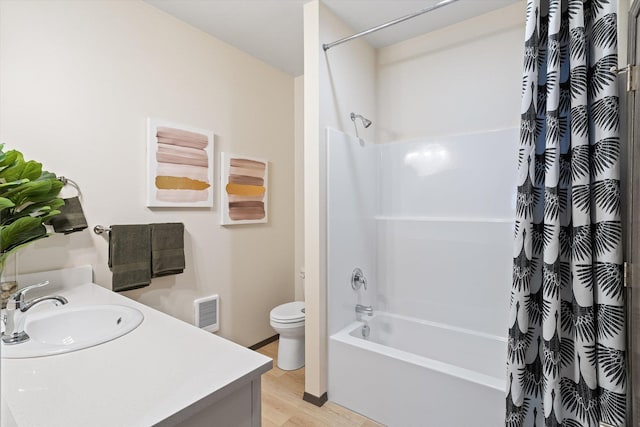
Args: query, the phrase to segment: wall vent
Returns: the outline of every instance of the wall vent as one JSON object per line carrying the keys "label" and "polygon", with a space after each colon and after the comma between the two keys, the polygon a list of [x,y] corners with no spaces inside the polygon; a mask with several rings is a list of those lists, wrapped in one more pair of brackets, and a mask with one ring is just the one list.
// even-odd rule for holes
{"label": "wall vent", "polygon": [[196,326],[210,332],[215,332],[219,330],[219,299],[218,295],[213,295],[211,296],[205,297],[194,300],[195,317],[194,317]]}

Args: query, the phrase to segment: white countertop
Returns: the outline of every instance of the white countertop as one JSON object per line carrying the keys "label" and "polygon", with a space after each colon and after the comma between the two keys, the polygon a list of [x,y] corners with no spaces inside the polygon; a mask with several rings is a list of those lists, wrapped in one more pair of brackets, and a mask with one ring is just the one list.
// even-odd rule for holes
{"label": "white countertop", "polygon": [[199,404],[212,403],[260,376],[272,367],[271,359],[94,284],[88,283],[54,292],[68,298],[69,305],[114,304],[133,306],[144,314],[144,322],[133,331],[115,340],[93,347],[60,355],[23,359],[2,359],[2,397],[1,426],[91,427],[108,426],[150,426],[165,420],[170,425],[179,422],[180,417],[196,410]]}

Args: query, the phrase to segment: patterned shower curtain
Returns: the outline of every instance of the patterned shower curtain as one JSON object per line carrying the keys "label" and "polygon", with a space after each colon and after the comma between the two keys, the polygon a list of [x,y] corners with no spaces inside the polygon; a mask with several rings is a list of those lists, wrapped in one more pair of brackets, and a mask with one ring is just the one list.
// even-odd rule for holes
{"label": "patterned shower curtain", "polygon": [[515,241],[508,341],[506,426],[598,426],[600,420],[615,426],[624,425],[626,412],[625,321],[622,275],[622,234],[619,173],[620,163],[619,119],[616,73],[610,69],[617,66],[617,25],[616,0],[528,0],[524,65]]}

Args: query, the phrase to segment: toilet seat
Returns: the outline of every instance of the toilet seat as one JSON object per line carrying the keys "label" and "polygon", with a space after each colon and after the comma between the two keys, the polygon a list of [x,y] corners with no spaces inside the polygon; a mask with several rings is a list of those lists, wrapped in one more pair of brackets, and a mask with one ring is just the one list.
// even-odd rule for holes
{"label": "toilet seat", "polygon": [[292,331],[298,328],[303,332],[304,332],[304,328],[305,324],[304,320],[299,322],[287,323],[283,323],[275,321],[273,319],[270,321],[270,325],[276,330],[281,332],[286,330],[288,331]]}
{"label": "toilet seat", "polygon": [[305,308],[304,302],[300,301],[287,303],[278,306],[271,310],[270,315],[270,321],[280,324],[288,324],[304,322],[305,318],[304,308]]}

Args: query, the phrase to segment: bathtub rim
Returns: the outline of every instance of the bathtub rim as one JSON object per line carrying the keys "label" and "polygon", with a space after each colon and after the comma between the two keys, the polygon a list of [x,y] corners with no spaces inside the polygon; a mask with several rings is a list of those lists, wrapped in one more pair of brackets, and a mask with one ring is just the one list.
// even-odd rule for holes
{"label": "bathtub rim", "polygon": [[[362,348],[382,355],[387,356],[415,365],[425,367],[444,374],[453,376],[463,380],[486,386],[499,391],[506,392],[507,383],[506,378],[499,378],[477,372],[472,370],[436,360],[363,339],[350,334],[368,322],[361,320],[356,320],[329,337],[330,341],[334,340],[344,344]],[[435,327],[495,340],[505,343],[505,353],[506,349],[507,338],[440,323],[393,313],[377,311],[368,320],[384,316],[417,323],[428,326]]]}

